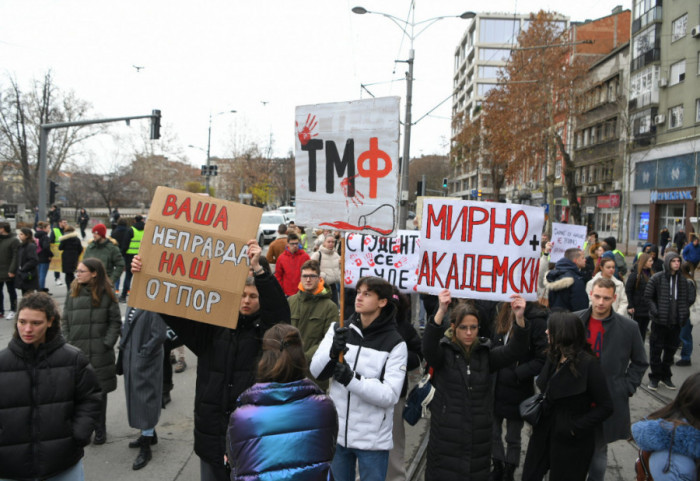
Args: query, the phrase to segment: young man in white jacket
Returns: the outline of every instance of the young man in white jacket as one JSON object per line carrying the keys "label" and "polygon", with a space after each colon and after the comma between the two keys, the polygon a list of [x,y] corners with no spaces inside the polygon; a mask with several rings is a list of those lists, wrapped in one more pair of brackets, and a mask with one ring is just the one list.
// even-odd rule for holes
{"label": "young man in white jacket", "polygon": [[[390,300],[393,293],[391,285],[382,279],[374,277],[366,277],[358,280],[354,314],[345,322],[347,327],[339,328],[335,322],[328,331],[312,359],[310,368],[312,375],[318,379],[333,378],[330,389],[330,395],[336,406],[339,418],[339,431],[336,451],[331,468],[335,481],[355,481],[355,463],[359,466],[360,480],[365,481],[385,480],[389,453],[392,448],[393,407],[398,402],[406,372],[407,347],[397,329],[395,317],[396,309]],[[343,361],[339,359],[343,352]]]}

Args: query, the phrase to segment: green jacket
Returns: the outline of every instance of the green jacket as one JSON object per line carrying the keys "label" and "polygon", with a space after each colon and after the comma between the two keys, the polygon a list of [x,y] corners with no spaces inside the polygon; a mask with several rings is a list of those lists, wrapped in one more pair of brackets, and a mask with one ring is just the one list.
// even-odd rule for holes
{"label": "green jacket", "polygon": [[105,267],[106,273],[114,286],[124,270],[125,262],[120,250],[116,243],[113,239],[109,238],[99,243],[93,241],[89,243],[85,251],[84,258],[96,258],[102,261]]}
{"label": "green jacket", "polygon": [[69,293],[65,303],[61,325],[63,335],[70,344],[82,350],[88,358],[96,373],[102,391],[106,393],[115,390],[117,386],[115,364],[116,359],[114,347],[119,337],[121,329],[121,314],[118,302],[114,301],[109,294],[104,294],[98,307],[93,306],[89,287],[82,286],[77,297],[72,297]]}
{"label": "green jacket", "polygon": [[[291,314],[291,324],[299,330],[304,346],[306,358],[309,363],[331,325],[339,320],[339,308],[331,299],[331,289],[325,286],[322,291],[315,295],[311,293],[301,290],[296,294],[288,298]],[[323,389],[328,389],[328,381],[315,381]]]}

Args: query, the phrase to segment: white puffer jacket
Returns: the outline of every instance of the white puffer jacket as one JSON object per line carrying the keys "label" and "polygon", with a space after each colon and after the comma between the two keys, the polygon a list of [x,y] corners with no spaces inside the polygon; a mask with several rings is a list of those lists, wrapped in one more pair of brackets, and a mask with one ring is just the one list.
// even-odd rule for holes
{"label": "white puffer jacket", "polygon": [[320,257],[320,263],[321,277],[323,278],[326,285],[334,284],[340,282],[341,278],[340,265],[340,257],[335,250],[330,250],[322,246],[309,257],[313,260],[319,261]]}
{"label": "white puffer jacket", "polygon": [[[407,347],[397,330],[394,318],[395,307],[390,303],[383,310],[379,317],[366,329],[362,330],[358,315],[353,315],[346,324],[350,329],[347,339],[348,350],[344,356],[345,362],[351,367],[355,375],[347,387],[332,379],[329,393],[337,408],[339,420],[338,444],[344,447],[365,450],[389,450],[393,448],[392,430],[394,405],[398,402],[406,373]],[[328,331],[313,357],[310,367],[311,374],[317,378],[324,379],[332,375],[335,363],[331,361],[329,355],[335,330],[335,322]]]}

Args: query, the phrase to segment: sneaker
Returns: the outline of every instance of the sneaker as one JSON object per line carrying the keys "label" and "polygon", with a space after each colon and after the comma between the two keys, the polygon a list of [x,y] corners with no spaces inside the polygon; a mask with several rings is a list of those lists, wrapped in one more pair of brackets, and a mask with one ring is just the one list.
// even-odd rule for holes
{"label": "sneaker", "polygon": [[125,303],[127,302],[127,298],[125,297],[120,297],[119,300],[120,303]]}
{"label": "sneaker", "polygon": [[13,320],[15,316],[15,312],[14,311],[10,311],[5,315],[5,319],[8,320]]}
{"label": "sneaker", "polygon": [[172,353],[171,351],[170,356],[170,364],[173,365],[177,363],[177,360],[173,351]]}
{"label": "sneaker", "polygon": [[118,290],[117,288],[115,291],[115,294],[119,294],[120,292],[119,288]]}
{"label": "sneaker", "polygon": [[177,362],[175,366],[174,372],[177,373],[181,373],[185,371],[187,367],[185,360],[181,358]]}
{"label": "sneaker", "polygon": [[649,389],[653,391],[657,391],[658,389],[658,381],[649,379],[648,389]]}
{"label": "sneaker", "polygon": [[63,281],[62,281],[59,279],[56,280],[56,285],[59,286],[60,286],[64,285]]}
{"label": "sneaker", "polygon": [[676,386],[673,383],[670,378],[669,379],[661,380],[660,381],[661,384],[667,388],[671,390],[676,390]]}
{"label": "sneaker", "polygon": [[683,366],[683,367],[692,365],[691,364],[691,360],[687,360],[681,359],[674,364],[677,366]]}

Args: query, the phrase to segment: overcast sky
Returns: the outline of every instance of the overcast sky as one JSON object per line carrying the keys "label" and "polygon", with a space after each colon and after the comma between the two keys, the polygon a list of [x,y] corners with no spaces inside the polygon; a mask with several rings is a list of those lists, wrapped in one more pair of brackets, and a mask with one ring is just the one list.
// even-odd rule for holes
{"label": "overcast sky", "polygon": [[[4,0],[0,2],[0,63],[5,75],[0,76],[0,87],[7,86],[7,74],[16,77],[23,86],[52,69],[56,85],[91,103],[95,117],[113,117],[149,114],[155,107],[162,111],[164,128],[172,129],[183,147],[193,144],[206,149],[209,114],[234,109],[238,113],[220,116],[213,121],[212,156],[228,156],[236,137],[266,147],[272,134],[274,154],[282,156],[294,148],[294,108],[298,105],[351,100],[369,97],[359,84],[376,84],[367,87],[375,96],[405,96],[404,64],[393,62],[408,58],[409,41],[395,24],[380,15],[353,15],[351,8],[357,5],[407,19],[410,0],[278,0],[240,1],[124,0],[117,2],[86,0]],[[470,21],[450,18],[440,21],[415,39],[414,121],[451,95],[454,50]],[[567,0],[492,0],[485,2],[418,0],[415,21],[442,15],[458,15],[466,10],[525,13],[541,9],[561,12],[576,21],[607,16],[620,1],[610,0],[571,1]],[[448,153],[450,100],[413,127],[411,156]],[[203,162],[205,155],[196,149],[183,149],[195,166]],[[100,150],[110,141],[103,138],[95,147],[98,156],[109,155]],[[120,133],[129,132],[124,126],[117,127]],[[139,73],[133,65],[144,67]]]}

